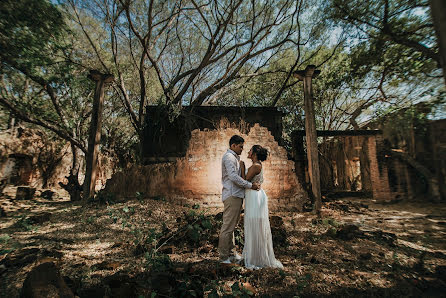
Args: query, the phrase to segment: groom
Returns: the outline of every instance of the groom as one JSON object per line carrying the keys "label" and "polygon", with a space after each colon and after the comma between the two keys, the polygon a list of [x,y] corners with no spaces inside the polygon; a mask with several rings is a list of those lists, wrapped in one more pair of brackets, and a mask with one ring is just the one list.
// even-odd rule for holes
{"label": "groom", "polygon": [[245,189],[252,189],[257,190],[261,187],[256,183],[252,183],[241,178],[240,161],[240,155],[243,150],[244,140],[241,136],[235,135],[231,137],[229,144],[229,148],[222,158],[222,182],[223,186],[222,195],[222,199],[224,206],[223,219],[223,223],[220,231],[218,249],[221,262],[226,264],[234,262],[240,262],[241,258],[235,251],[234,230],[239,220],[242,205],[245,194]]}

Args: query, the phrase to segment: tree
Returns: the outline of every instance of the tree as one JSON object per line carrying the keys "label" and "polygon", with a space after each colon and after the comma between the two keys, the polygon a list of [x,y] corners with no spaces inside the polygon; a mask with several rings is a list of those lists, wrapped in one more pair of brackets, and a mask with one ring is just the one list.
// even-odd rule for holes
{"label": "tree", "polygon": [[69,36],[69,31],[65,24],[63,15],[53,4],[43,0],[23,0],[19,1],[2,1],[1,5],[0,40],[0,59],[1,63],[0,84],[0,104],[9,111],[15,117],[25,122],[37,125],[54,133],[71,144],[73,159],[71,171],[68,177],[68,184],[62,186],[68,190],[73,201],[80,199],[81,187],[78,180],[78,174],[82,164],[81,152],[86,152],[85,140],[86,132],[86,123],[89,113],[88,96],[92,87],[82,70],[67,62],[66,56],[71,55],[72,50],[66,41]]}
{"label": "tree", "polygon": [[446,9],[446,5],[444,1],[440,0],[430,0],[429,3],[430,3],[431,13],[439,45],[440,60],[443,70],[443,77],[446,85],[446,18],[444,12]]}
{"label": "tree", "polygon": [[[113,73],[117,79],[115,87],[116,94],[120,96],[134,128],[140,136],[144,125],[144,106],[150,102],[161,103],[168,106],[171,113],[180,110],[182,105],[201,105],[233,81],[254,72],[258,72],[267,65],[270,59],[290,44],[297,45],[298,14],[303,2],[286,0],[276,1],[267,0],[255,1],[230,0],[224,1],[123,1],[98,1],[92,2],[67,0],[65,8],[72,16],[78,30],[85,35],[97,60],[105,72]],[[108,38],[94,34],[98,26],[91,27],[87,25],[92,22],[101,25],[105,25]],[[147,90],[151,88],[155,96]],[[106,45],[103,49],[98,45]]]}
{"label": "tree", "polygon": [[331,0],[326,8],[327,15],[337,24],[345,27],[351,32],[350,37],[353,44],[352,48],[357,50],[357,67],[362,66],[367,67],[378,64],[384,59],[390,59],[395,66],[393,71],[401,77],[415,75],[420,72],[429,75],[438,76],[438,70],[441,66],[438,45],[429,12],[429,5],[428,0],[379,0],[370,2],[358,1]]}

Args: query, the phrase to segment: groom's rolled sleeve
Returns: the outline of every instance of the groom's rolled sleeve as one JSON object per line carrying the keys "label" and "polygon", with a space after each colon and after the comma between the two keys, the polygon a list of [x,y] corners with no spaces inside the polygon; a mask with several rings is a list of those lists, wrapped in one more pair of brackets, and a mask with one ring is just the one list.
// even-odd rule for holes
{"label": "groom's rolled sleeve", "polygon": [[248,181],[241,178],[237,171],[236,166],[233,160],[232,162],[229,158],[225,158],[224,161],[224,165],[227,171],[227,172],[229,179],[241,187],[244,188],[250,189],[252,187],[252,183]]}

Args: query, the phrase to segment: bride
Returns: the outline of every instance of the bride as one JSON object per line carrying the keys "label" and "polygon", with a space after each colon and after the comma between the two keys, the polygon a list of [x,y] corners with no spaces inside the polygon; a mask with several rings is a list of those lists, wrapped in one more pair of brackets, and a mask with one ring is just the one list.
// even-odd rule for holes
{"label": "bride", "polygon": [[[274,253],[269,219],[268,202],[268,198],[263,189],[257,190],[246,189],[245,194],[244,230],[245,239],[243,253],[243,257],[246,267],[252,269],[257,269],[265,267],[283,268],[281,262],[276,259]],[[248,153],[248,158],[252,160],[252,165],[246,171],[243,161],[240,161],[242,177],[246,180],[263,184],[263,168],[261,162],[266,160],[268,153],[266,149],[259,145],[254,145]]]}

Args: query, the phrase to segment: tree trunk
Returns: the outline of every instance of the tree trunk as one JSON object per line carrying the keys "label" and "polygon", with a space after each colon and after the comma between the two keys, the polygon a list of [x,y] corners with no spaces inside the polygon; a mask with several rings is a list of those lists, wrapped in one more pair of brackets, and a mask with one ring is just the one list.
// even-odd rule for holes
{"label": "tree trunk", "polygon": [[71,201],[78,201],[82,199],[82,192],[83,188],[79,181],[78,176],[79,178],[79,172],[82,165],[80,155],[80,149],[73,144],[71,144],[72,155],[73,155],[72,165],[69,176],[66,176],[67,180],[68,180],[67,184],[59,183],[59,185],[69,193]]}
{"label": "tree trunk", "polygon": [[86,159],[86,172],[83,186],[84,186],[83,194],[85,199],[89,199],[90,197],[94,197],[97,172],[97,168],[99,148],[101,137],[102,119],[105,85],[113,81],[113,76],[109,74],[103,74],[92,70],[90,73],[89,78],[96,82],[91,120],[88,144],[88,149]]}
{"label": "tree trunk", "polygon": [[7,128],[10,129],[14,128],[16,125],[16,119],[12,112],[10,112],[9,115],[8,124]]}
{"label": "tree trunk", "polygon": [[304,71],[298,71],[295,73],[298,78],[303,81],[304,88],[305,118],[306,141],[307,145],[307,151],[308,167],[312,190],[312,194],[315,200],[315,209],[316,213],[320,218],[322,203],[321,198],[320,177],[318,150],[316,127],[312,85],[312,78],[318,75],[320,71],[316,70],[314,65],[308,65]]}
{"label": "tree trunk", "polygon": [[446,2],[443,0],[430,0],[431,13],[436,33],[438,41],[441,66],[443,70],[443,76],[446,85],[446,12],[445,14],[446,8]]}

